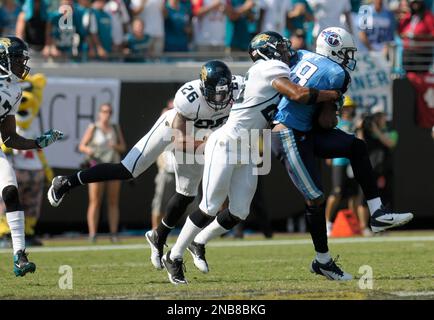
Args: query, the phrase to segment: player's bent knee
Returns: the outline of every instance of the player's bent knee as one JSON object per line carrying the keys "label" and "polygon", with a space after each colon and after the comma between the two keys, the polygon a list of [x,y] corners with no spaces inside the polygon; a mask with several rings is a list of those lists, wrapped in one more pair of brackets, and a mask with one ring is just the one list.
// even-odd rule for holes
{"label": "player's bent knee", "polygon": [[199,210],[194,211],[189,217],[192,222],[198,227],[200,228],[204,228],[214,217],[203,212],[199,209]]}
{"label": "player's bent knee", "polygon": [[2,197],[5,204],[6,210],[6,212],[12,212],[22,210],[19,199],[18,191],[17,187],[13,185],[10,185],[5,187],[2,191]]}
{"label": "player's bent knee", "polygon": [[232,214],[229,210],[230,209],[225,209],[224,211],[217,215],[217,220],[220,225],[227,230],[230,230],[243,220],[239,217],[235,215]]}

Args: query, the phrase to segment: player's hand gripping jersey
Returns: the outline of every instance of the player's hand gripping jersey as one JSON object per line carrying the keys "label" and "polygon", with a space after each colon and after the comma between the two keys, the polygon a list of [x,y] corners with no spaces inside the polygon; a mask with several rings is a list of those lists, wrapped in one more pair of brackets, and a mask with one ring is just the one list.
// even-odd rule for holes
{"label": "player's hand gripping jersey", "polygon": [[[346,92],[351,81],[349,73],[339,64],[322,55],[305,50],[298,50],[297,57],[298,62],[291,68],[290,75],[290,80],[300,85],[321,90],[329,90],[334,89],[339,90],[343,93]],[[313,118],[316,106],[314,105],[302,105],[284,97],[279,104],[277,113],[274,120],[285,125],[286,127],[305,132],[311,130],[312,126]]]}

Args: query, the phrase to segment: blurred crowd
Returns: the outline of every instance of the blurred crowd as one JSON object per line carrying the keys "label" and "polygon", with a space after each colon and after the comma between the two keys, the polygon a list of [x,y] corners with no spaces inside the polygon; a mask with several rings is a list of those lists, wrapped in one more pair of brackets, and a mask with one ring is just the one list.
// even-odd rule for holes
{"label": "blurred crowd", "polygon": [[[258,0],[3,0],[0,9],[0,33],[7,35],[15,34],[28,42],[35,56],[44,59],[60,59],[81,61],[96,60],[139,62],[156,59],[176,53],[201,54],[228,54],[245,53],[252,36],[261,31],[272,30],[283,34],[291,40],[295,49],[305,48],[313,49],[315,37],[321,29],[332,26],[344,27],[357,36],[359,51],[382,51],[387,55],[388,44],[399,42],[405,48],[404,57],[415,63],[430,61],[432,57],[432,42],[427,50],[421,52],[421,43],[434,40],[433,0]],[[411,40],[416,40],[420,44],[416,45]]]}

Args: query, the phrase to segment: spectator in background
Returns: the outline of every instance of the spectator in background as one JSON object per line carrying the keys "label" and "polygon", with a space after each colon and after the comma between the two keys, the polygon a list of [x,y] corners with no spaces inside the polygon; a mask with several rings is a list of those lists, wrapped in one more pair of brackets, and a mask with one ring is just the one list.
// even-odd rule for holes
{"label": "spectator in background", "polygon": [[[110,120],[113,110],[111,104],[102,104],[99,109],[98,118],[96,122],[89,125],[79,145],[79,151],[87,155],[87,162],[89,167],[101,163],[116,163],[120,161],[121,153],[125,152],[126,148],[126,144],[120,128],[116,125],[111,123]],[[117,236],[119,220],[119,198],[121,181],[108,181],[89,184],[89,204],[87,214],[90,241],[95,242],[96,238],[102,200],[105,186],[107,187],[107,201],[109,226],[112,242],[118,242]]]}
{"label": "spectator in background", "polygon": [[190,0],[167,0],[164,12],[165,22],[165,52],[184,52],[189,51],[189,45],[192,35],[192,8]]}
{"label": "spectator in background", "polygon": [[248,48],[251,40],[249,29],[249,19],[252,19],[252,10],[256,3],[252,0],[227,0],[226,12],[227,16],[226,33],[226,40],[225,42],[226,48],[230,49],[230,51],[241,51],[245,52]]}
{"label": "spectator in background", "polygon": [[122,53],[123,45],[125,41],[125,36],[128,31],[128,26],[130,19],[128,12],[123,0],[108,0],[104,7],[104,11],[111,16],[111,26],[112,46],[113,52],[118,54]]}
{"label": "spectator in background", "polygon": [[[391,190],[393,173],[392,170],[392,150],[396,147],[398,140],[398,134],[395,130],[388,128],[387,121],[387,116],[383,105],[379,104],[371,108],[371,113],[363,118],[361,125],[357,129],[357,136],[365,141],[367,146],[368,152],[373,169],[373,171],[376,176],[377,184],[381,198],[385,200],[389,205],[392,201],[392,194]],[[369,216],[368,209],[364,200],[360,200],[360,205],[357,207],[359,219],[363,218],[367,220]],[[364,198],[361,194],[360,198]]]}
{"label": "spectator in background", "polygon": [[399,23],[399,32],[403,40],[404,47],[403,60],[404,69],[411,71],[417,71],[424,72],[428,71],[433,59],[432,45],[429,45],[428,41],[434,41],[434,16],[432,12],[426,8],[423,0],[408,0],[410,11],[403,16]]}
{"label": "spectator in background", "polygon": [[386,57],[388,48],[386,44],[393,42],[396,28],[396,23],[393,12],[387,9],[383,0],[374,0],[373,3],[369,7],[372,14],[372,25],[359,25],[359,37],[364,46],[370,51],[382,52]]}
{"label": "spectator in background", "polygon": [[60,53],[53,44],[51,36],[51,23],[49,22],[48,7],[47,2],[43,0],[25,0],[22,10],[18,16],[16,26],[16,36],[26,41],[29,45],[29,49],[33,51],[32,58],[37,58],[39,51],[46,58],[51,56],[56,57],[60,56]]}
{"label": "spectator in background", "polygon": [[273,31],[277,32],[283,35],[285,31],[288,26],[288,15],[292,8],[292,0],[259,0],[258,7],[259,5],[259,13],[258,32]]}
{"label": "spectator in background", "polygon": [[[77,20],[77,16],[76,11],[73,11],[73,18],[72,29],[63,29],[59,26],[59,22],[66,12],[61,12],[55,11],[50,14],[50,22],[52,26],[52,34],[53,43],[60,52],[60,56],[64,57],[72,57],[74,49],[74,46],[78,45],[74,42],[74,38],[77,32],[78,28],[79,21]],[[74,4],[73,0],[61,0],[59,4],[59,8],[62,6],[69,6],[73,9]]]}
{"label": "spectator in background", "polygon": [[[173,151],[164,151],[157,159],[158,172],[155,178],[155,187],[154,196],[152,202],[152,230],[158,229],[157,228],[165,214],[165,206],[176,191],[175,173],[175,165]],[[162,110],[161,114],[165,113],[165,112],[174,108],[173,102],[173,98],[167,101],[167,106]]]}
{"label": "spectator in background", "polygon": [[353,30],[351,20],[351,5],[350,0],[336,0],[332,1],[328,0],[306,0],[312,10],[315,21],[315,25],[313,31],[313,36],[316,38],[321,30],[330,27],[340,27],[345,29],[351,33],[353,33]]}
{"label": "spectator in background", "polygon": [[127,56],[125,60],[127,62],[144,62],[148,52],[149,45],[150,39],[149,35],[145,34],[144,31],[145,30],[143,21],[137,17],[132,20],[132,32],[127,35],[126,47],[124,50],[124,54]]}
{"label": "spectator in background", "polygon": [[292,44],[291,48],[294,50],[297,50],[306,49],[305,32],[303,29],[296,29],[295,31],[291,33],[291,35],[290,40]]}
{"label": "spectator in background", "polygon": [[[328,159],[326,164],[331,165],[332,184],[331,193],[328,198],[326,204],[327,235],[330,236],[339,205],[342,199],[348,199],[348,208],[355,214],[357,214],[357,208],[358,184],[351,169],[350,160],[346,158],[336,158],[334,159]],[[338,128],[349,134],[355,134],[355,129],[354,121],[356,105],[350,97],[346,96],[341,110],[337,127]],[[359,217],[361,229],[364,235],[369,235],[370,231],[367,227],[367,220],[363,217]]]}
{"label": "spectator in background", "polygon": [[112,32],[111,19],[110,15],[105,12],[104,9],[107,0],[93,0],[92,6],[92,10],[91,14],[93,15],[95,20],[94,24],[94,28],[90,28],[91,35],[91,39],[89,51],[89,57],[95,57],[95,53],[100,58],[107,59],[113,48]]}
{"label": "spectator in background", "polygon": [[86,60],[88,54],[92,47],[91,55],[95,55],[91,38],[91,34],[96,32],[96,22],[95,17],[93,13],[90,0],[78,0],[76,4],[73,6],[74,14],[76,20],[77,30],[77,34],[79,35],[78,54],[81,55],[82,60]]}
{"label": "spectator in background", "polygon": [[15,35],[16,24],[18,16],[21,11],[21,6],[17,4],[16,0],[4,0],[0,7],[0,35]]}
{"label": "spectator in background", "polygon": [[306,0],[292,0],[292,8],[288,14],[288,28],[290,36],[298,30],[303,30],[305,35],[304,36],[304,40],[306,44],[306,47],[310,47],[313,43],[312,31],[313,27],[313,23],[314,19],[312,11]]}
{"label": "spectator in background", "polygon": [[163,13],[165,4],[165,0],[131,0],[130,8],[134,16],[140,17],[144,24],[144,33],[150,36],[149,47],[148,52],[151,57],[159,57],[163,51],[164,47],[164,20]]}
{"label": "spectator in background", "polygon": [[196,50],[200,52],[224,52],[225,34],[225,0],[192,0],[193,8],[193,12],[194,16],[193,20],[194,40]]}

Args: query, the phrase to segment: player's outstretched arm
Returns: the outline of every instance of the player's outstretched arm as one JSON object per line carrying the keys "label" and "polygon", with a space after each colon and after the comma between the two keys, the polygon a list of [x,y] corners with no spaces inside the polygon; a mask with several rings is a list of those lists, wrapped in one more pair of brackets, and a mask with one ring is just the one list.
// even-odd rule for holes
{"label": "player's outstretched arm", "polygon": [[15,116],[7,116],[1,124],[0,130],[3,142],[8,148],[19,150],[27,150],[31,149],[44,148],[58,140],[63,137],[63,133],[59,131],[55,130],[50,130],[45,133],[41,136],[36,139],[27,139],[21,136],[16,133],[16,123]]}
{"label": "player's outstretched arm", "polygon": [[184,152],[190,153],[194,153],[194,151],[205,141],[199,140],[194,140],[194,133],[192,132],[194,125],[188,126],[187,123],[188,119],[178,112],[175,117],[172,124],[172,128],[177,130],[175,138],[175,148]]}
{"label": "player's outstretched arm", "polygon": [[273,88],[283,95],[289,99],[298,103],[303,104],[309,105],[322,102],[332,102],[336,101],[341,98],[342,94],[339,90],[318,90],[313,88],[309,88],[298,85],[294,83],[285,77],[275,79],[272,83]]}

